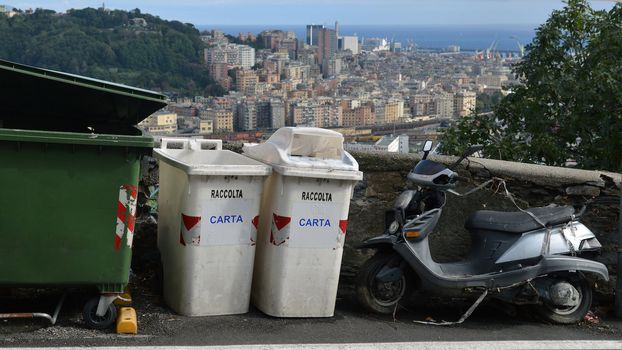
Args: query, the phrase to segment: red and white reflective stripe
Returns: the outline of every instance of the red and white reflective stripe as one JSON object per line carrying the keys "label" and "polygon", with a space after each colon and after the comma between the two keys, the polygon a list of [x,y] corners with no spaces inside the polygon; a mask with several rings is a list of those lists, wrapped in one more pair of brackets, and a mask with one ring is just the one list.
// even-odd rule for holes
{"label": "red and white reflective stripe", "polygon": [[130,197],[128,201],[129,207],[129,214],[127,222],[127,245],[130,249],[132,247],[135,227],[136,217],[137,193],[137,186],[130,186]]}
{"label": "red and white reflective stripe", "polygon": [[127,237],[126,241],[128,247],[132,247],[135,224],[135,220],[137,197],[137,187],[133,185],[123,185],[120,187],[117,207],[117,219],[115,235],[115,241],[114,246],[115,250],[120,250],[122,239],[127,227]]}

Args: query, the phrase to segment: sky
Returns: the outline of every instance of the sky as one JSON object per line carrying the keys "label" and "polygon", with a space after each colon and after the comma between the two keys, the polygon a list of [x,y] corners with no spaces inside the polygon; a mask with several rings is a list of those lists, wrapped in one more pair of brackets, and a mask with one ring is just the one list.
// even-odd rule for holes
{"label": "sky", "polygon": [[[562,8],[565,4],[560,0],[171,0],[109,0],[104,2],[107,8],[122,9],[128,10],[138,8],[143,12],[150,13],[169,20],[177,20],[198,25],[255,25],[272,24],[295,25],[314,23],[319,24],[333,23],[337,19],[341,24],[360,25],[404,24],[409,25],[445,25],[449,24],[462,25],[537,25],[543,23],[554,9]],[[101,7],[103,1],[83,0],[5,0],[7,5],[23,9],[32,8],[44,8],[62,12],[70,8]],[[605,0],[593,0],[592,7],[599,9],[611,9],[613,2]]]}

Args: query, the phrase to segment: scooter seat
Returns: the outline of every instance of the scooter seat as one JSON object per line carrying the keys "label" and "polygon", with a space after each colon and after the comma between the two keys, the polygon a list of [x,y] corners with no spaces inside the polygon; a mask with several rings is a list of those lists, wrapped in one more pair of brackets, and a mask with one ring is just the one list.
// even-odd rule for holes
{"label": "scooter seat", "polygon": [[[535,220],[528,214],[520,211],[514,212],[503,212],[497,211],[481,210],[474,213],[469,217],[465,224],[466,230],[478,230],[495,231],[511,233],[522,233],[542,228],[542,225]],[[566,223],[572,220],[572,216],[575,212],[573,206],[559,206],[555,207],[542,207],[530,208],[526,210],[533,214],[543,223],[548,226]]]}

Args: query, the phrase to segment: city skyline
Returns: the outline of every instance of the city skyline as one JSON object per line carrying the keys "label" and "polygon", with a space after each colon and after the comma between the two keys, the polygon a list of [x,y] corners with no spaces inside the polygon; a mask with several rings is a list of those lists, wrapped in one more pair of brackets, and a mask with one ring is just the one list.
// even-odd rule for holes
{"label": "city skyline", "polygon": [[[560,0],[409,0],[386,0],[382,1],[360,0],[302,0],[296,1],[274,0],[181,0],[174,2],[159,0],[141,0],[131,1],[111,0],[103,2],[107,8],[129,10],[137,8],[144,12],[153,14],[169,20],[177,20],[198,25],[292,25],[333,23],[336,18],[342,23],[356,25],[384,25],[388,24],[423,25],[537,25],[545,21],[554,9],[561,9],[565,4]],[[6,4],[19,8],[45,8],[63,12],[70,8],[101,7],[103,1],[93,0],[16,0]],[[613,2],[600,0],[590,2],[594,9],[611,9]]]}

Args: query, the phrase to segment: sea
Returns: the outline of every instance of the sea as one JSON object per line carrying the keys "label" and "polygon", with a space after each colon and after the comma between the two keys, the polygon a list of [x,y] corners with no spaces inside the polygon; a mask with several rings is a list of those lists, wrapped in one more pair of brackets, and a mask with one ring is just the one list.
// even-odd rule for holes
{"label": "sea", "polygon": [[[342,24],[340,28],[340,35],[357,35],[360,41],[373,38],[385,38],[389,41],[401,42],[404,48],[413,42],[419,49],[445,49],[451,45],[460,46],[463,51],[483,50],[490,47],[495,41],[497,51],[519,51],[519,45],[525,45],[531,42],[534,36],[537,25],[352,25]],[[199,30],[219,29],[228,34],[237,36],[240,32],[257,34],[265,30],[272,30],[276,29],[294,32],[298,38],[306,38],[306,25],[196,25]],[[333,28],[333,24],[327,27]]]}

